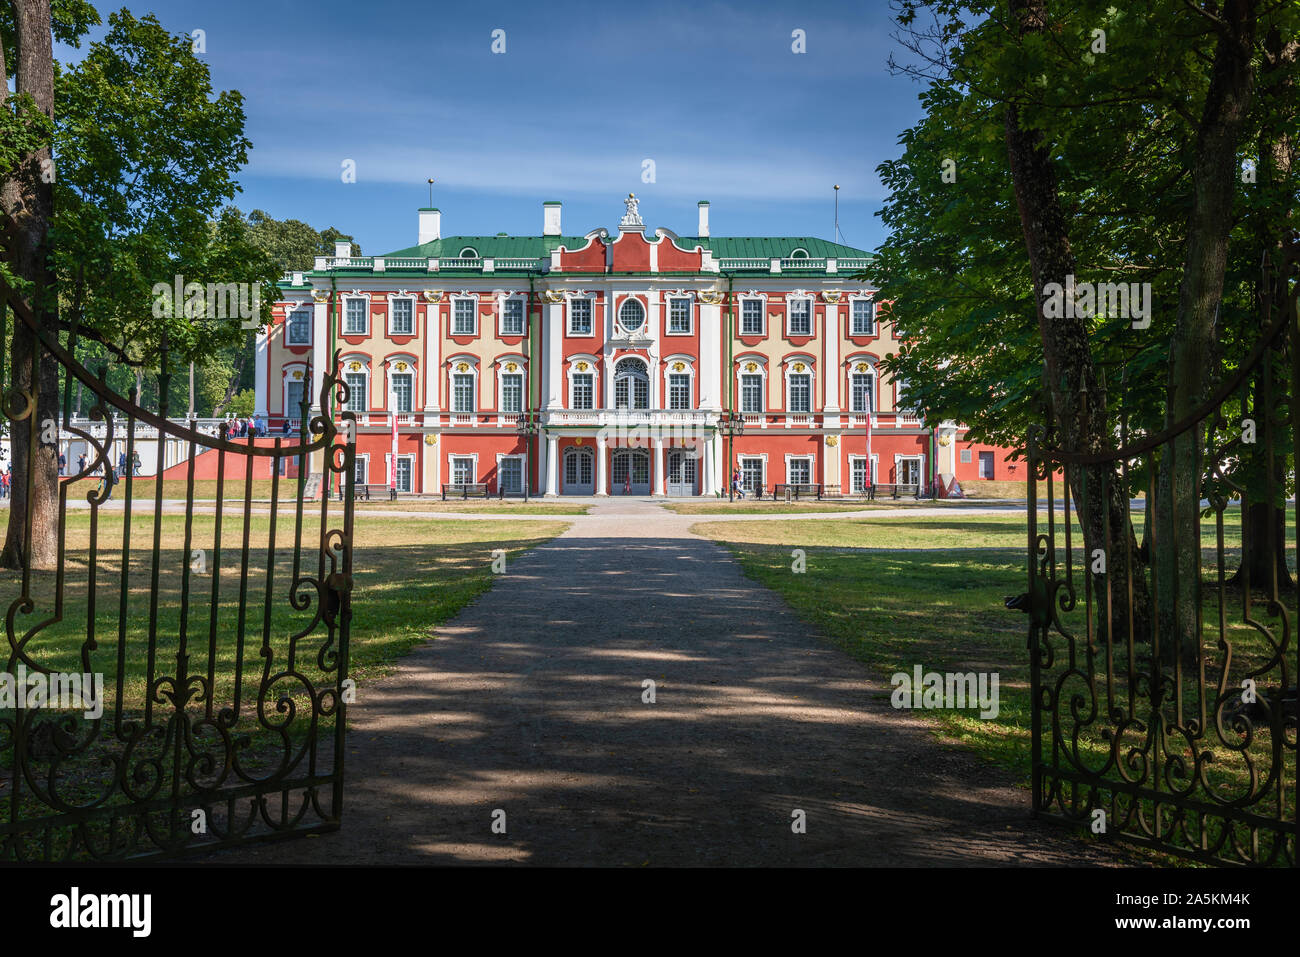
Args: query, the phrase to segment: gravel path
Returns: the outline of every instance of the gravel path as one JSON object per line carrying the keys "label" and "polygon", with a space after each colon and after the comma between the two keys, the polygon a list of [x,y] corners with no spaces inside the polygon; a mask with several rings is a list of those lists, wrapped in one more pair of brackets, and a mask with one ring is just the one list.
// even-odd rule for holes
{"label": "gravel path", "polygon": [[[817,638],[775,594],[748,581],[724,547],[689,535],[689,525],[716,517],[672,515],[653,503],[616,500],[599,505],[564,535],[513,562],[495,588],[405,659],[390,678],[362,687],[351,717],[344,826],[335,834],[212,855],[214,862],[313,863],[522,863],[548,865],[950,865],[1105,864],[1117,858],[1028,817],[1029,793],[969,754],[940,746],[917,718],[890,708],[887,685],[868,680],[862,666]],[[642,703],[644,679],[656,681],[656,703]],[[496,809],[506,812],[506,834],[491,832]],[[806,834],[792,832],[795,810],[806,814]]]}

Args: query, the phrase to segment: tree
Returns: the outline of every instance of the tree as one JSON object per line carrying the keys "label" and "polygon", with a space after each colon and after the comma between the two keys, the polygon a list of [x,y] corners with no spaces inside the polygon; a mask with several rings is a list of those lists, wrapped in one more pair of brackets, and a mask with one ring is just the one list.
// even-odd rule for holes
{"label": "tree", "polygon": [[[1140,19],[1106,2],[1049,3],[1040,1],[901,3],[898,7],[902,38],[921,62],[900,69],[926,81],[927,118],[903,136],[904,157],[880,170],[893,192],[883,214],[895,232],[881,251],[874,276],[909,342],[885,367],[911,381],[923,405],[970,421],[977,433],[1023,447],[1026,424],[1047,415],[1062,449],[1100,454],[1112,449],[1118,400],[1132,428],[1153,433],[1193,409],[1222,369],[1231,369],[1253,341],[1256,320],[1249,266],[1258,274],[1260,248],[1249,238],[1257,227],[1276,236],[1279,195],[1246,192],[1233,149],[1281,115],[1276,102],[1251,103],[1244,87],[1256,21],[1290,38],[1298,34],[1295,7],[1232,2],[1221,12],[1176,0],[1147,3]],[[1071,276],[1080,284],[1118,279],[1150,282],[1154,307],[1147,330],[1136,330],[1125,315],[1049,315],[1047,289]],[[1199,479],[1182,443],[1162,459],[1161,502],[1185,532],[1199,519]],[[1129,537],[1127,493],[1112,472],[1111,528]],[[1082,519],[1090,548],[1099,543],[1099,511]],[[1112,539],[1106,545],[1112,576],[1125,574],[1114,563],[1125,543]],[[1199,581],[1185,566],[1168,565],[1186,588]],[[955,166],[956,178],[942,179],[945,158]],[[1102,476],[1081,468],[1094,492]],[[1286,185],[1287,210],[1296,195],[1294,182]]]}

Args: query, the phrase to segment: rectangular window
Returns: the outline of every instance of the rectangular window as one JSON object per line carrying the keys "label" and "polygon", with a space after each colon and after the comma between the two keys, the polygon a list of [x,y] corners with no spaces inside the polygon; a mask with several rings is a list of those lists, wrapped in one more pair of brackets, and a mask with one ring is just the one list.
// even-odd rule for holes
{"label": "rectangular window", "polygon": [[669,409],[676,410],[686,410],[691,408],[690,381],[690,376],[685,374],[670,374],[669,379]]}
{"label": "rectangular window", "polygon": [[397,460],[396,479],[396,490],[403,492],[413,492],[413,458],[409,456],[399,456]]}
{"label": "rectangular window", "polygon": [[414,311],[414,300],[405,298],[399,298],[391,301],[392,317],[391,315],[390,335],[414,335],[413,315]]}
{"label": "rectangular window", "polygon": [[456,299],[453,305],[453,335],[474,335],[476,331],[476,302],[471,299]]}
{"label": "rectangular window", "polygon": [[764,412],[763,391],[763,380],[760,374],[741,375],[741,412],[746,413],[760,413]]}
{"label": "rectangular window", "polygon": [[741,304],[742,313],[741,318],[741,334],[748,336],[758,336],[763,334],[763,301],[758,299],[744,299]]}
{"label": "rectangular window", "polygon": [[691,329],[690,317],[691,307],[691,300],[687,298],[674,298],[669,300],[669,318],[668,333],[689,333]]}
{"label": "rectangular window", "polygon": [[355,470],[355,485],[361,485],[368,484],[368,455],[357,455],[354,462]]}
{"label": "rectangular window", "polygon": [[573,385],[572,408],[576,410],[593,410],[594,388],[594,378],[592,374],[575,374],[572,379]]}
{"label": "rectangular window", "polygon": [[523,472],[521,459],[513,457],[501,459],[500,470],[500,487],[508,494],[523,494],[522,480]]}
{"label": "rectangular window", "polygon": [[453,412],[460,413],[469,413],[475,411],[474,394],[473,395],[474,379],[473,374],[454,374],[453,378]]}
{"label": "rectangular window", "polygon": [[505,300],[501,326],[501,335],[524,335],[524,300],[517,298],[512,298]]}
{"label": "rectangular window", "polygon": [[286,404],[285,415],[293,419],[302,418],[302,404],[304,392],[304,384],[300,382],[288,382],[286,392]]}
{"label": "rectangular window", "polygon": [[871,300],[852,300],[852,335],[860,336],[875,335],[874,304]]}
{"label": "rectangular window", "polygon": [[812,307],[810,299],[796,299],[791,301],[789,309],[789,325],[788,334],[794,336],[811,336],[811,312]]}
{"label": "rectangular window", "polygon": [[588,299],[576,299],[569,299],[569,317],[570,325],[569,334],[574,335],[590,335],[592,331],[592,301]]}
{"label": "rectangular window", "polygon": [[867,480],[867,460],[864,458],[853,458],[851,461],[851,492],[858,494],[866,493],[869,482]]}
{"label": "rectangular window", "polygon": [[517,374],[506,374],[502,376],[502,386],[501,409],[502,413],[521,413],[523,409],[523,375]]}
{"label": "rectangular window", "polygon": [[964,464],[970,464],[972,461],[972,450],[968,449],[965,449],[960,451],[960,461]]}
{"label": "rectangular window", "polygon": [[365,335],[368,331],[368,301],[360,298],[347,298],[345,302],[344,334],[355,335]]}
{"label": "rectangular window", "polygon": [[869,373],[854,373],[851,377],[851,411],[857,413],[865,413],[874,411],[874,394],[873,383],[874,377]]}
{"label": "rectangular window", "polygon": [[811,481],[811,461],[805,458],[796,458],[789,461],[789,473],[787,477],[787,481],[792,484],[809,484]]}
{"label": "rectangular window", "polygon": [[452,456],[451,461],[451,484],[461,485],[474,483],[474,461],[472,457],[466,456]]}
{"label": "rectangular window", "polygon": [[896,411],[905,414],[915,414],[915,410],[911,406],[907,395],[908,385],[906,381],[898,378],[895,382],[896,393],[895,406]]}
{"label": "rectangular window", "polygon": [[804,374],[792,374],[789,378],[790,390],[788,411],[792,413],[807,413],[811,411],[811,376]]}
{"label": "rectangular window", "polygon": [[289,316],[287,332],[287,344],[292,345],[310,345],[310,331],[311,309],[294,309]]}
{"label": "rectangular window", "polygon": [[346,410],[356,413],[363,413],[368,410],[367,399],[367,375],[363,372],[348,372],[345,376],[349,394]]}
{"label": "rectangular window", "polygon": [[401,413],[409,413],[413,411],[413,376],[409,373],[397,373],[392,375],[392,389],[394,396],[394,411]]}
{"label": "rectangular window", "polygon": [[759,457],[742,457],[740,466],[742,486],[748,494],[759,494],[764,487],[763,460]]}

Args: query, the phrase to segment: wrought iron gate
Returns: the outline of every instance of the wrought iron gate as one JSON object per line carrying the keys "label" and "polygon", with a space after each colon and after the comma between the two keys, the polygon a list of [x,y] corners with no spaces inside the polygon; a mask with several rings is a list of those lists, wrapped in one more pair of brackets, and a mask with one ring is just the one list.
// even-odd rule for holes
{"label": "wrought iron gate", "polygon": [[[223,426],[216,436],[168,421],[165,401],[156,415],[117,395],[39,326],[24,302],[0,285],[0,296],[16,317],[14,333],[29,333],[35,351],[27,368],[5,369],[5,424],[33,467],[13,472],[29,504],[41,499],[37,471],[58,484],[47,511],[26,510],[22,568],[0,572],[7,645],[0,694],[0,861],[106,860],[177,855],[241,842],[338,829],[342,810],[352,559],[355,424],[349,412],[339,429],[330,414],[308,419],[306,398],[298,438],[232,440]],[[50,367],[91,392],[93,428],[74,427],[66,408],[47,417],[30,371]],[[312,453],[347,484],[342,516],[331,515],[328,493],[307,512],[306,486]],[[167,441],[183,443],[184,501],[164,495],[162,450]],[[115,451],[129,462],[150,439],[158,442],[158,480],[135,476],[132,467],[114,481]],[[320,409],[343,408],[347,398],[336,356],[319,389]],[[32,539],[50,519],[56,523],[57,561],[42,569],[33,558]],[[67,477],[54,477],[59,437],[75,437],[90,450],[83,465],[68,462]],[[196,495],[196,468],[216,476]],[[282,478],[288,463],[297,463],[296,479]]]}
{"label": "wrought iron gate", "polygon": [[[1300,449],[1300,404],[1295,393],[1300,377],[1296,267],[1300,260],[1300,242],[1291,243],[1278,269],[1265,265],[1261,337],[1247,358],[1198,411],[1160,434],[1134,437],[1122,410],[1116,425],[1119,449],[1099,455],[1070,454],[1052,447],[1052,436],[1040,428],[1030,435],[1028,480],[1030,653],[1032,694],[1033,802],[1035,813],[1101,834],[1214,864],[1296,865],[1296,759],[1297,591],[1290,587],[1300,515],[1287,499],[1287,457]],[[1161,521],[1160,495],[1171,495],[1160,463],[1176,453],[1175,445],[1194,450],[1201,515],[1188,524]],[[1277,508],[1263,541],[1253,540],[1242,501],[1269,503]],[[1252,582],[1247,553],[1266,548],[1270,574]],[[1189,555],[1192,571],[1179,586],[1177,554]],[[1203,549],[1201,525],[1212,544]],[[1279,374],[1292,388],[1277,389]],[[1231,579],[1241,553],[1241,574]]]}

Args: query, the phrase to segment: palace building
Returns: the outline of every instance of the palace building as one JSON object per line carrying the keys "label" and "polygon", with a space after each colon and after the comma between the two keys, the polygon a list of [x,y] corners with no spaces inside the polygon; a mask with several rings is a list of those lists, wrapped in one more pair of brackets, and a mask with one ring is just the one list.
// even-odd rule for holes
{"label": "palace building", "polygon": [[256,411],[275,432],[298,428],[303,410],[317,415],[321,378],[332,353],[339,350],[349,395],[344,410],[356,414],[357,484],[396,484],[398,491],[438,495],[446,486],[483,483],[491,494],[536,494],[712,496],[726,491],[729,476],[738,471],[750,492],[784,483],[817,484],[829,492],[860,493],[871,483],[948,490],[954,480],[1008,478],[1005,451],[969,443],[958,423],[927,423],[907,402],[905,387],[877,367],[897,346],[892,327],[860,275],[869,262],[863,250],[808,237],[719,237],[711,235],[708,202],[701,202],[694,235],[682,236],[662,227],[648,237],[636,197],[629,194],[617,229],[564,234],[560,202],[544,203],[540,236],[444,236],[439,209],[418,210],[418,244],[382,256],[354,257],[349,242],[283,281],[271,324],[257,336]]}

